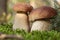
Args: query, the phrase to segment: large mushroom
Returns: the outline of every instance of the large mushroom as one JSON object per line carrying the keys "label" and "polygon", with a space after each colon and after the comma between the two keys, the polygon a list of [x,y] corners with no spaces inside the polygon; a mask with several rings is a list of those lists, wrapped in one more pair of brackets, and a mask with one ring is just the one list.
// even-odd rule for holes
{"label": "large mushroom", "polygon": [[13,9],[16,13],[14,20],[13,28],[14,30],[18,29],[22,30],[29,31],[30,27],[29,26],[29,22],[28,11],[29,13],[32,9],[32,6],[28,5],[30,4],[24,3],[18,3],[14,5]]}
{"label": "large mushroom", "polygon": [[56,10],[53,8],[46,6],[42,6],[42,7],[32,10],[29,16],[29,20],[32,22],[33,22],[31,29],[31,31],[36,31],[34,30],[43,31],[47,31],[52,29],[51,25],[50,27],[51,24],[50,19],[57,14]]}

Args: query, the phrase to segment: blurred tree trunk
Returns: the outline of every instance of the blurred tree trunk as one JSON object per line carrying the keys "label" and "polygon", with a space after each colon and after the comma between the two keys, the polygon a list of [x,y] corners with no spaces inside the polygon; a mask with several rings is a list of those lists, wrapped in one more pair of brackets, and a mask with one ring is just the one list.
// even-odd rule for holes
{"label": "blurred tree trunk", "polygon": [[[0,0],[0,15],[1,21],[0,19],[1,23],[6,22],[6,18],[7,12],[7,0]],[[4,19],[3,17],[4,15]]]}
{"label": "blurred tree trunk", "polygon": [[6,12],[7,5],[5,4],[7,4],[7,0],[0,0],[0,8],[3,9],[3,12]]}

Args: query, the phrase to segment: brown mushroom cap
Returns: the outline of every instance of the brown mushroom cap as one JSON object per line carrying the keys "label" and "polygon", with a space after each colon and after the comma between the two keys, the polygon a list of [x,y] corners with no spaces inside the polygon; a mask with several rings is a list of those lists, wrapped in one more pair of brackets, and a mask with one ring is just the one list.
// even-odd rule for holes
{"label": "brown mushroom cap", "polygon": [[30,19],[28,20],[33,20],[33,21],[37,19],[42,19],[51,18],[57,14],[56,10],[53,8],[46,6],[42,6],[42,7],[32,10],[29,16]]}
{"label": "brown mushroom cap", "polygon": [[13,6],[13,10],[16,12],[19,11],[26,12],[30,11],[29,12],[34,8],[29,4],[25,3],[18,3]]}

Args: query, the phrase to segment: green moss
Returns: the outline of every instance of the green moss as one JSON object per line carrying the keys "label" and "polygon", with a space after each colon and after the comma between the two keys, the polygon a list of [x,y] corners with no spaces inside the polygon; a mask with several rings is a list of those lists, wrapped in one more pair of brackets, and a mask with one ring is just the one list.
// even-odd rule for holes
{"label": "green moss", "polygon": [[18,29],[13,31],[12,28],[12,24],[3,24],[1,25],[0,26],[0,32],[7,34],[18,34],[23,36],[24,38],[24,40],[60,40],[60,32],[54,31],[55,30],[49,31],[44,31],[42,32],[38,31],[34,31],[29,33],[24,31],[25,30],[20,30]]}

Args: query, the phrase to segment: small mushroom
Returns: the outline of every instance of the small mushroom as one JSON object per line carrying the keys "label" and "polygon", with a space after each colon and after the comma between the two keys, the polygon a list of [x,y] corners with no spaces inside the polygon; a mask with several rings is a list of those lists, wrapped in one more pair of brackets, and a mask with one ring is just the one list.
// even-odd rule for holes
{"label": "small mushroom", "polygon": [[31,29],[31,31],[36,31],[34,30],[43,31],[47,31],[52,29],[51,25],[50,27],[51,24],[50,19],[57,14],[56,10],[53,8],[46,6],[42,6],[42,7],[32,10],[30,14],[29,15],[29,21],[33,22]]}
{"label": "small mushroom", "polygon": [[32,9],[32,6],[28,5],[30,4],[24,3],[18,3],[14,5],[13,9],[16,13],[14,20],[13,28],[14,30],[18,29],[22,30],[29,31],[30,26],[29,28],[29,22],[28,11],[29,13]]}

